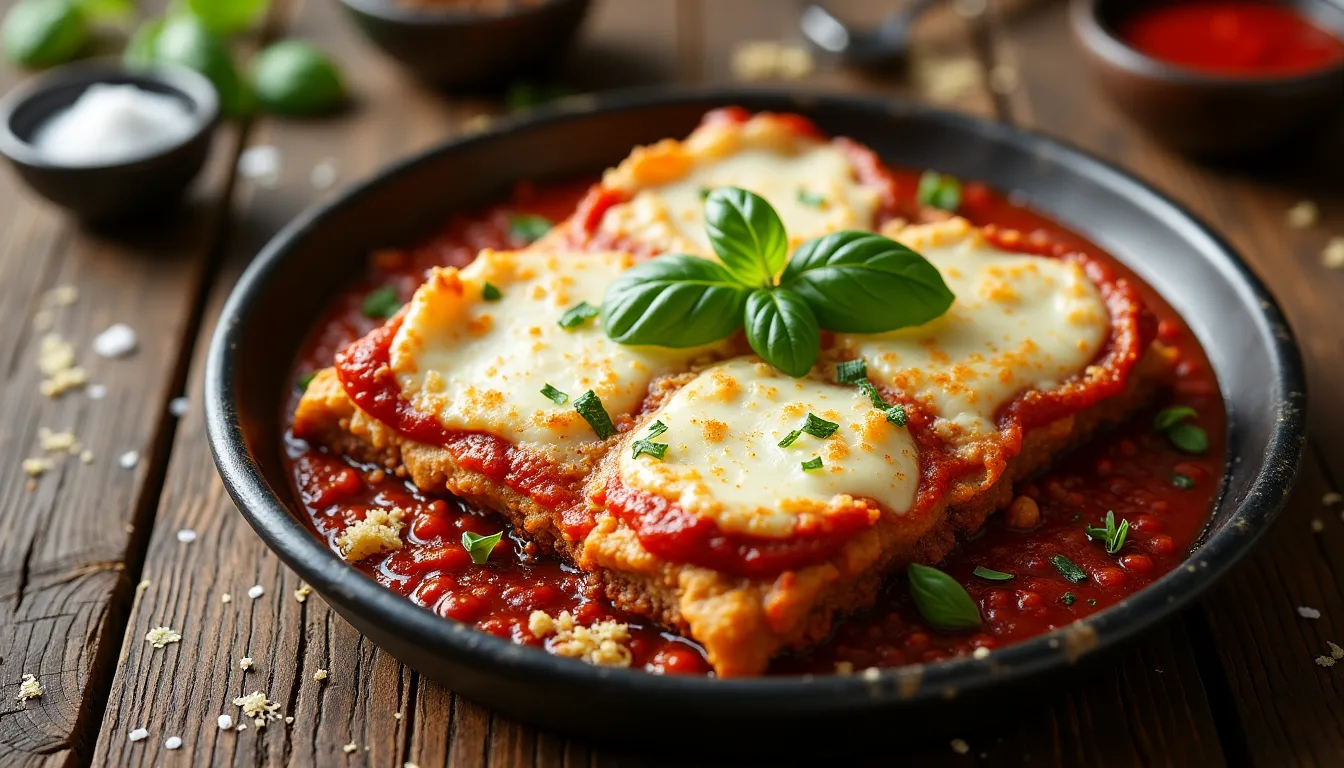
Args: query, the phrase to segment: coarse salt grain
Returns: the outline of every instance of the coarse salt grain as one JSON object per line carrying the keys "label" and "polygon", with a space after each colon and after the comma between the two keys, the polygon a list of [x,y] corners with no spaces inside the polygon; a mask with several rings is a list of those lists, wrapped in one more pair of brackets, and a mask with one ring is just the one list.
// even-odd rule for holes
{"label": "coarse salt grain", "polygon": [[222,730],[227,730],[232,728],[234,723],[232,717],[227,714],[218,715],[217,722],[218,728]]}
{"label": "coarse salt grain", "polygon": [[164,745],[166,749],[173,750],[179,749],[183,743],[182,738],[175,736],[167,738]]}
{"label": "coarse salt grain", "polygon": [[128,736],[128,740],[131,742],[137,742],[145,739],[149,736],[147,729],[143,728],[138,728],[131,731]]}
{"label": "coarse salt grain", "polygon": [[129,355],[136,350],[138,341],[135,331],[129,325],[118,323],[110,326],[95,337],[92,342],[92,347],[95,353],[104,358],[121,358]]}
{"label": "coarse salt grain", "polygon": [[1299,606],[1295,609],[1299,616],[1309,619],[1318,619],[1322,616],[1320,610],[1305,606]]}
{"label": "coarse salt grain", "polygon": [[255,181],[264,186],[274,185],[279,179],[281,168],[281,155],[279,149],[273,146],[263,145],[248,148],[240,154],[237,165],[237,169],[240,175],[249,180]]}
{"label": "coarse salt grain", "polygon": [[86,387],[85,392],[89,399],[97,401],[104,399],[107,393],[107,386],[100,384],[91,384]]}
{"label": "coarse salt grain", "polygon": [[175,97],[142,89],[133,85],[96,84],[87,88],[72,105],[54,115],[41,125],[33,136],[32,143],[47,158],[60,164],[76,166],[107,165],[146,156],[180,143],[196,130],[198,123],[185,103]]}
{"label": "coarse salt grain", "polygon": [[337,169],[334,163],[331,159],[325,159],[315,165],[310,173],[309,181],[312,187],[319,190],[324,190],[329,188],[335,183],[338,174]]}
{"label": "coarse salt grain", "polygon": [[190,406],[189,400],[185,397],[174,397],[169,404],[169,411],[171,415],[180,418],[184,416],[188,413]]}
{"label": "coarse salt grain", "polygon": [[118,462],[121,467],[127,469],[133,469],[138,463],[140,458],[139,451],[131,450],[124,453],[119,457]]}
{"label": "coarse salt grain", "polygon": [[197,540],[197,534],[195,530],[189,529],[182,529],[177,532],[176,537],[179,542],[184,543],[191,543]]}
{"label": "coarse salt grain", "polygon": [[248,597],[252,599],[257,599],[264,595],[264,588],[260,585],[255,585],[249,589],[247,593]]}

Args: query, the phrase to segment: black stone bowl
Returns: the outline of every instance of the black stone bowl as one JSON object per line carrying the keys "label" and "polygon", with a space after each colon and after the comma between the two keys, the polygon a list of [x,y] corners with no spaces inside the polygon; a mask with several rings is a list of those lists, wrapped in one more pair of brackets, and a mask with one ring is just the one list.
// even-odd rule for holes
{"label": "black stone bowl", "polygon": [[[186,68],[168,67],[130,71],[117,62],[104,60],[67,65],[45,72],[0,98],[0,151],[34,191],[83,220],[100,225],[161,213],[175,204],[202,168],[208,156],[219,115],[218,96],[207,78]],[[99,165],[65,165],[47,159],[31,142],[38,129],[51,116],[74,103],[93,84],[133,85],[145,90],[174,97],[187,106],[197,125],[191,134],[172,145],[129,160]]]}
{"label": "black stone bowl", "polygon": [[552,0],[499,13],[470,13],[447,3],[441,8],[407,6],[396,0],[340,0],[363,34],[425,83],[447,89],[481,89],[495,87],[519,77],[544,74],[546,66],[555,62],[571,43],[588,10],[590,0]]}
{"label": "black stone bowl", "polygon": [[[1075,665],[1140,633],[1189,604],[1246,554],[1279,512],[1296,473],[1304,437],[1304,380],[1294,339],[1271,295],[1226,243],[1172,201],[1122,171],[1052,140],[1002,125],[898,102],[831,96],[711,90],[674,93],[639,92],[565,102],[397,164],[335,201],[310,209],[272,240],[237,284],[214,335],[205,375],[209,440],[224,484],[254,529],[277,554],[361,632],[421,673],[510,716],[548,727],[654,749],[765,752],[850,749],[948,731],[1025,710],[1022,697],[1077,674]],[[815,120],[823,131],[864,141],[890,163],[935,169],[1024,194],[1030,204],[1094,239],[1160,291],[1186,318],[1210,355],[1229,411],[1228,464],[1212,521],[1182,566],[1128,600],[1062,630],[994,651],[987,659],[960,658],[862,676],[818,676],[728,680],[652,675],[625,669],[598,668],[493,637],[415,606],[344,563],[306,525],[282,462],[286,377],[304,339],[328,302],[362,271],[368,250],[403,242],[443,221],[448,212],[501,198],[518,179],[546,180],[593,173],[619,161],[633,146],[688,133],[707,109],[731,104],[754,110],[798,111]]]}

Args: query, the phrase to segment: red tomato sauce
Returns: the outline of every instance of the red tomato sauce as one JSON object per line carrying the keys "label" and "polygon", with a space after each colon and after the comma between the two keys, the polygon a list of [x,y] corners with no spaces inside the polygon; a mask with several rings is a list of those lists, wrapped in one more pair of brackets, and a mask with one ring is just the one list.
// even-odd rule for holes
{"label": "red tomato sauce", "polygon": [[[1170,306],[1122,266],[1086,240],[978,183],[966,184],[959,214],[982,226],[1001,248],[1047,255],[1078,253],[1101,284],[1123,277],[1158,318],[1157,336],[1179,354],[1175,383],[1152,408],[1068,455],[1035,481],[1018,485],[1017,492],[1037,500],[1042,522],[1027,532],[1008,529],[997,515],[938,566],[965,586],[980,606],[983,626],[975,633],[940,633],[925,625],[908,596],[903,576],[892,577],[877,606],[840,622],[831,640],[807,651],[777,659],[771,673],[829,673],[841,662],[858,668],[928,662],[1023,640],[1068,624],[1128,597],[1180,564],[1206,524],[1223,470],[1224,411],[1209,363],[1192,334]],[[293,483],[316,532],[337,552],[336,537],[370,509],[400,507],[409,511],[402,549],[355,565],[388,588],[437,613],[516,642],[541,645],[526,627],[530,612],[571,610],[581,625],[611,617],[631,624],[633,667],[656,673],[709,674],[709,667],[697,645],[614,609],[585,575],[509,531],[484,565],[474,565],[459,542],[465,530],[484,535],[510,529],[502,519],[455,499],[434,499],[378,468],[331,454],[290,435],[285,442]],[[590,185],[578,183],[542,188],[521,184],[507,203],[452,217],[446,226],[409,248],[373,253],[365,278],[335,301],[296,363],[290,413],[305,375],[329,365],[337,353],[382,323],[362,316],[362,300],[373,288],[390,283],[407,300],[432,265],[466,265],[480,248],[523,246],[509,232],[509,214],[533,213],[558,221],[576,210]],[[1175,404],[1194,406],[1212,445],[1203,456],[1184,455],[1149,427],[1158,408]],[[1116,556],[1085,535],[1084,525],[1100,525],[1108,509],[1132,524],[1125,546]],[[517,471],[505,441],[470,435],[482,466],[502,479]],[[893,171],[898,212],[914,220],[920,212],[913,198],[919,172]],[[1067,581],[1050,561],[1056,554],[1065,556],[1088,576],[1081,584]],[[977,565],[1015,575],[1011,581],[990,582],[971,575]],[[1177,487],[1171,478],[1179,474],[1193,481],[1191,489]]]}
{"label": "red tomato sauce", "polygon": [[1293,76],[1324,69],[1344,62],[1344,40],[1316,24],[1284,3],[1237,0],[1191,0],[1152,6],[1137,12],[1122,24],[1119,35],[1125,42],[1141,52],[1163,61],[1192,69],[1219,74],[1246,76]]}

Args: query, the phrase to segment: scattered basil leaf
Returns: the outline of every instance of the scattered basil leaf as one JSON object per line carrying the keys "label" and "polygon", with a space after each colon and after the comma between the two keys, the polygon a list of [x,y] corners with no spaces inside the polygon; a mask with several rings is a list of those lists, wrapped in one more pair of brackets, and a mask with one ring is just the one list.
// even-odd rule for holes
{"label": "scattered basil leaf", "polygon": [[1089,606],[1096,606],[1099,602],[1095,599],[1089,599],[1086,601]]}
{"label": "scattered basil leaf", "polygon": [[89,37],[87,15],[73,0],[21,0],[6,12],[0,34],[6,57],[16,64],[28,67],[46,67],[69,61],[83,48]]}
{"label": "scattered basil leaf", "polygon": [[190,12],[217,33],[223,35],[232,35],[246,30],[259,21],[265,14],[269,5],[269,0],[186,0]]}
{"label": "scattered basil leaf", "polygon": [[1103,527],[1087,525],[1085,531],[1089,537],[1100,540],[1104,543],[1108,553],[1115,554],[1119,552],[1125,542],[1130,524],[1128,520],[1122,520],[1119,526],[1117,526],[1114,511],[1107,511]]}
{"label": "scattered basil leaf", "polygon": [[218,92],[222,112],[230,117],[246,116],[252,109],[253,96],[246,84],[239,75],[226,41],[194,15],[180,14],[166,18],[153,40],[153,52],[151,63],[170,63],[194,69],[209,78]]}
{"label": "scattered basil leaf", "polygon": [[977,566],[973,571],[973,575],[980,578],[992,581],[1005,581],[1015,578],[1013,574],[995,570],[982,566]]}
{"label": "scattered basil leaf", "polygon": [[566,329],[572,329],[582,325],[587,321],[599,315],[601,310],[585,302],[581,302],[563,313],[558,322],[559,326]]}
{"label": "scattered basil leaf", "polygon": [[482,536],[466,530],[462,535],[461,540],[462,546],[469,554],[474,564],[482,564],[486,563],[491,553],[502,538],[503,531],[487,536]]}
{"label": "scattered basil leaf", "polygon": [[1076,602],[1076,597],[1072,592],[1067,592],[1062,595],[1061,600],[1062,603],[1067,606],[1071,606]]}
{"label": "scattered basil leaf", "polygon": [[700,186],[698,192],[699,198],[702,202],[706,200],[711,192],[713,191],[713,188],[705,186]]}
{"label": "scattered basil leaf", "polygon": [[1172,485],[1182,490],[1190,490],[1195,488],[1196,484],[1194,480],[1188,476],[1180,473],[1174,473],[1170,479]]}
{"label": "scattered basil leaf", "polygon": [[484,281],[482,288],[482,298],[487,301],[497,301],[502,298],[502,294],[499,288],[489,281]]}
{"label": "scattered basil leaf", "polygon": [[789,448],[796,440],[800,438],[803,433],[801,429],[796,429],[789,432],[777,445],[782,448]]}
{"label": "scattered basil leaf", "polygon": [[1072,583],[1080,583],[1086,580],[1087,576],[1085,572],[1070,560],[1062,555],[1055,555],[1050,558],[1051,562],[1064,578]]}
{"label": "scattered basil leaf", "polygon": [[648,345],[681,348],[711,343],[732,335],[741,325],[747,294],[725,267],[707,259],[681,254],[667,254],[639,263],[621,273],[607,289],[601,311],[603,328],[609,337],[621,344]]}
{"label": "scattered basil leaf", "polygon": [[1163,408],[1154,418],[1153,427],[1154,432],[1164,433],[1174,426],[1190,418],[1198,417],[1198,413],[1193,407],[1181,405]]}
{"label": "scattered basil leaf", "polygon": [[667,431],[668,427],[660,421],[655,421],[649,428],[649,434],[645,438],[634,441],[632,445],[632,458],[637,458],[642,454],[647,454],[659,459],[663,459],[668,449],[668,444],[652,442],[653,440]]}
{"label": "scattered basil leaf", "polygon": [[593,390],[588,390],[574,401],[574,408],[587,422],[600,439],[604,440],[616,434],[616,430],[600,399]]}
{"label": "scattered basil leaf", "polygon": [[822,419],[809,412],[806,417],[802,431],[816,438],[823,439],[830,437],[838,430],[840,424]]}
{"label": "scattered basil leaf", "polygon": [[950,576],[935,568],[912,563],[908,567],[907,572],[911,595],[919,612],[930,625],[938,629],[954,631],[974,629],[980,627],[981,619],[976,603],[962,586]]}
{"label": "scattered basil leaf", "polygon": [[94,21],[100,21],[121,22],[131,16],[136,10],[134,0],[77,0],[78,7],[85,13],[87,18]]}
{"label": "scattered basil leaf", "polygon": [[557,389],[547,382],[540,391],[543,395],[553,402],[559,405],[563,405],[569,403],[569,398],[568,394]]}
{"label": "scattered basil leaf", "polygon": [[905,408],[903,404],[894,404],[885,409],[887,420],[897,427],[903,428],[907,426],[908,418]]}
{"label": "scattered basil leaf", "polygon": [[788,260],[788,238],[782,221],[767,201],[752,192],[734,187],[721,187],[712,190],[705,200],[704,215],[706,230],[713,249],[727,269],[742,286],[772,286],[774,277]]}
{"label": "scattered basil leaf", "polygon": [[814,365],[819,354],[820,329],[813,311],[802,297],[787,289],[770,290],[762,288],[752,292],[746,301],[746,338],[752,350],[768,363],[783,372],[796,378],[806,375]]}
{"label": "scattered basil leaf", "polygon": [[801,468],[805,471],[819,469],[823,467],[823,459],[819,456],[817,456],[812,459],[801,463]]}
{"label": "scattered basil leaf", "polygon": [[780,277],[780,286],[797,292],[812,308],[821,327],[840,333],[875,333],[921,325],[945,313],[955,298],[936,268],[916,252],[888,238],[872,233],[853,231],[841,231],[805,242],[794,254]]}
{"label": "scattered basil leaf", "polygon": [[867,381],[866,362],[863,358],[842,362],[836,365],[836,380],[838,384],[860,386]]}
{"label": "scattered basil leaf", "polygon": [[346,101],[347,91],[343,77],[334,62],[318,47],[308,42],[299,40],[283,40],[270,45],[257,55],[253,65],[251,82],[253,91],[262,105],[272,113],[290,116],[312,116],[334,111]]}
{"label": "scattered basil leaf", "polygon": [[300,392],[306,392],[307,389],[316,376],[316,372],[309,372],[300,377],[297,383]]}
{"label": "scattered basil leaf", "polygon": [[122,57],[125,64],[134,69],[142,69],[151,67],[155,61],[157,41],[158,37],[166,23],[166,17],[157,17],[144,22],[132,33],[125,47]]}
{"label": "scattered basil leaf", "polygon": [[1178,449],[1185,453],[1197,455],[1204,454],[1209,449],[1209,440],[1206,432],[1199,426],[1186,423],[1178,423],[1167,430],[1166,435],[1169,441]]}
{"label": "scattered basil leaf", "polygon": [[386,319],[392,317],[402,305],[399,295],[395,287],[386,285],[372,291],[366,296],[362,305],[362,313],[367,317],[377,319]]}
{"label": "scattered basil leaf", "polygon": [[933,207],[954,212],[959,208],[962,198],[960,181],[953,176],[939,174],[932,171],[925,171],[918,182],[916,198],[921,205]]}
{"label": "scattered basil leaf", "polygon": [[811,192],[803,188],[799,188],[797,192],[797,199],[801,204],[820,209],[826,208],[828,202],[827,198],[817,193]]}
{"label": "scattered basil leaf", "polygon": [[540,215],[530,214],[510,213],[508,217],[510,236],[516,240],[529,244],[541,238],[552,228],[553,224],[550,220]]}

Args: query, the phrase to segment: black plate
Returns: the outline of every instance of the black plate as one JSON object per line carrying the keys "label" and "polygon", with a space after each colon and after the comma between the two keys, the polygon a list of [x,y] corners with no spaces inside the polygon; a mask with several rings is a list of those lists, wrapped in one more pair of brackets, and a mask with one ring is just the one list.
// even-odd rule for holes
{"label": "black plate", "polygon": [[[429,677],[508,715],[546,726],[653,747],[693,749],[726,743],[745,749],[850,744],[855,736],[890,742],[893,737],[1004,717],[994,700],[1011,696],[1010,712],[1022,709],[1020,697],[1043,680],[1140,632],[1188,604],[1249,550],[1277,514],[1294,479],[1304,435],[1304,385],[1299,355],[1288,327],[1269,293],[1225,243],[1171,200],[1115,168],[1054,141],[1008,127],[899,102],[842,97],[717,90],[668,94],[641,92],[574,100],[399,163],[335,201],[312,209],[285,228],[262,252],[234,289],[215,333],[207,367],[207,421],[212,450],[226,487],[258,534],[341,614],[383,648]],[[732,680],[656,676],[630,670],[593,667],[499,639],[421,609],[346,565],[299,519],[280,453],[285,378],[303,339],[327,302],[361,271],[367,250],[405,242],[453,210],[502,198],[515,181],[589,174],[620,161],[634,145],[688,133],[706,110],[731,103],[758,110],[801,111],[830,134],[853,137],[897,165],[932,168],[1024,194],[1029,202],[1108,249],[1162,293],[1189,322],[1212,360],[1229,413],[1228,468],[1212,522],[1187,562],[1135,596],[1064,630],[995,651],[988,660],[962,658],[865,677],[830,676]]]}

